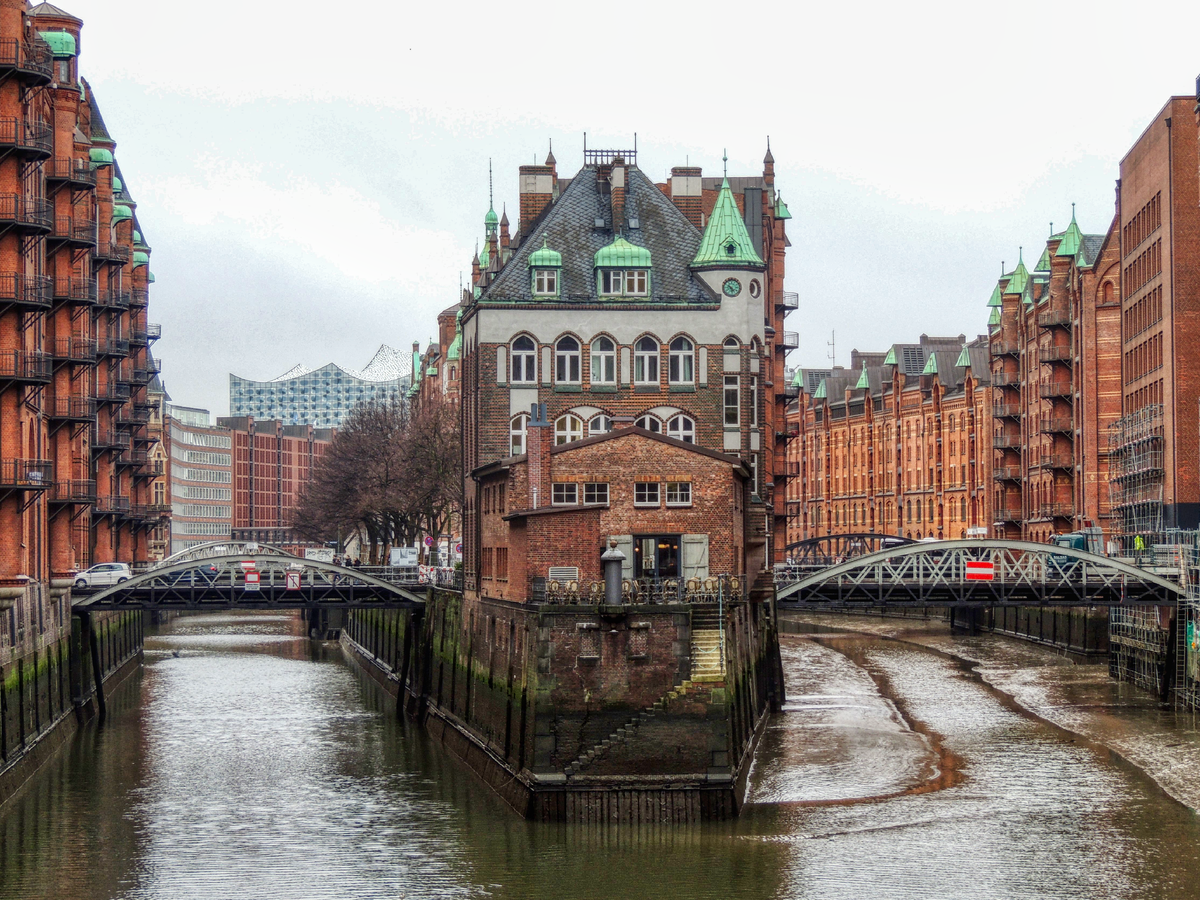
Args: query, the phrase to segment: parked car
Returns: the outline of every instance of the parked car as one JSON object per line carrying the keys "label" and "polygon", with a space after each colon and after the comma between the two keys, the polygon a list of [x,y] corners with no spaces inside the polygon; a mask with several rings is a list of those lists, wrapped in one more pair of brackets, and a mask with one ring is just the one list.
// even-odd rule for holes
{"label": "parked car", "polygon": [[82,572],[76,573],[75,588],[105,587],[127,581],[131,576],[131,570],[129,564],[125,563],[112,562],[98,564]]}

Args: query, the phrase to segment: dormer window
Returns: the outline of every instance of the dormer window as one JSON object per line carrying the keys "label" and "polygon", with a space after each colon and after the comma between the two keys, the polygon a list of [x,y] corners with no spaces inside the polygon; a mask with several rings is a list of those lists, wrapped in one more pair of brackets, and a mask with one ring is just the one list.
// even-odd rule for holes
{"label": "dormer window", "polygon": [[606,296],[644,296],[648,294],[649,272],[643,269],[616,270],[606,269],[601,271],[600,284],[600,294]]}
{"label": "dormer window", "polygon": [[546,237],[543,235],[543,246],[529,255],[528,264],[531,274],[531,280],[532,292],[535,297],[558,297],[560,288],[560,273],[562,265],[562,258],[560,253],[549,248]]}
{"label": "dormer window", "polygon": [[650,290],[651,252],[646,248],[632,244],[621,237],[616,237],[612,243],[600,249],[594,256],[597,289],[600,296],[610,297],[625,296],[649,296]]}
{"label": "dormer window", "polygon": [[533,288],[535,296],[557,296],[559,291],[558,286],[558,269],[536,269],[534,272],[534,284]]}

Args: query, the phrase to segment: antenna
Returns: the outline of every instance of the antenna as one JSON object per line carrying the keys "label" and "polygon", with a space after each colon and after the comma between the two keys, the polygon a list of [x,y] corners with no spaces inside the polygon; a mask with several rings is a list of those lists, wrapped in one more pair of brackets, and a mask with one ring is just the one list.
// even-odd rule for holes
{"label": "antenna", "polygon": [[726,148],[723,152],[723,158],[724,177],[728,178],[727,177],[727,159],[728,161],[727,152]]}
{"label": "antenna", "polygon": [[831,367],[836,367],[836,332],[831,330],[831,338],[827,343],[827,345],[830,349],[826,356],[831,360]]}
{"label": "antenna", "polygon": [[494,208],[493,199],[493,184],[492,165],[492,161],[489,157],[489,209]]}

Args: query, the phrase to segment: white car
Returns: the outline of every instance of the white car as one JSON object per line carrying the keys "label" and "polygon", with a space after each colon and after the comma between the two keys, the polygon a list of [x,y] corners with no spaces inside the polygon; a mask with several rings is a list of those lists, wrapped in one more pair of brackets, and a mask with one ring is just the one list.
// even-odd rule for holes
{"label": "white car", "polygon": [[98,564],[85,571],[78,573],[75,582],[75,588],[102,587],[109,586],[126,581],[131,577],[131,569],[128,563],[111,562]]}

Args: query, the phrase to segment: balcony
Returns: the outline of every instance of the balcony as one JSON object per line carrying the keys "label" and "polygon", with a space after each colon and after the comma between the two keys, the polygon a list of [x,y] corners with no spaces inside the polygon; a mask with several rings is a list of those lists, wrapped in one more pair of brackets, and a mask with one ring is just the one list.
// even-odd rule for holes
{"label": "balcony", "polygon": [[52,366],[50,356],[44,353],[10,350],[0,352],[0,382],[31,384],[47,384],[51,382]]}
{"label": "balcony", "polygon": [[1052,346],[1048,347],[1039,348],[1038,355],[1040,363],[1064,362],[1069,364],[1072,360],[1073,354],[1070,346]]}
{"label": "balcony", "polygon": [[131,445],[130,436],[110,428],[101,428],[97,426],[91,430],[91,447],[94,452],[102,452],[108,450],[127,450]]}
{"label": "balcony", "polygon": [[8,490],[35,491],[49,490],[52,483],[52,463],[47,460],[15,458],[0,459],[0,488]]}
{"label": "balcony", "polygon": [[1018,356],[1020,352],[1020,344],[1016,341],[998,339],[990,343],[990,349],[993,356]]}
{"label": "balcony", "polygon": [[1074,435],[1074,421],[1072,416],[1066,415],[1043,415],[1039,422],[1039,430],[1044,433],[1058,433],[1070,435]]}
{"label": "balcony", "polygon": [[993,436],[993,448],[998,450],[1017,449],[1021,448],[1021,436],[1018,434],[1002,435]]}
{"label": "balcony", "polygon": [[1074,454],[1070,453],[1053,453],[1051,454],[1043,455],[1036,464],[1039,467],[1045,469],[1057,469],[1073,471],[1075,467],[1075,461]]}
{"label": "balcony", "polygon": [[14,150],[24,157],[31,159],[44,159],[53,155],[53,134],[50,124],[43,120],[32,120],[13,117],[0,117],[0,148]]}
{"label": "balcony", "polygon": [[1074,504],[1069,502],[1042,503],[1038,508],[1039,516],[1043,518],[1072,518],[1074,515]]}
{"label": "balcony", "polygon": [[782,291],[777,294],[775,302],[776,307],[785,310],[785,314],[789,311],[797,310],[799,307],[799,296],[798,292],[792,292]]}
{"label": "balcony", "polygon": [[129,247],[113,241],[98,241],[95,253],[96,258],[101,261],[121,265],[128,263],[131,257],[131,251]]}
{"label": "balcony", "polygon": [[0,194],[0,224],[26,234],[45,233],[52,229],[54,217],[52,208],[48,201],[42,198],[27,198],[19,194]]}
{"label": "balcony", "polygon": [[1022,475],[1021,466],[998,466],[993,469],[993,480],[1000,482],[1005,481],[1013,481],[1020,482]]}
{"label": "balcony", "polygon": [[127,291],[110,290],[99,292],[97,306],[104,308],[108,310],[118,312],[128,310],[130,305],[130,293]]}
{"label": "balcony", "polygon": [[122,515],[128,512],[131,506],[129,497],[110,496],[97,496],[92,509],[93,515],[99,516],[112,515]]}
{"label": "balcony", "polygon": [[788,350],[794,350],[799,348],[799,333],[791,331],[782,331],[776,339],[776,347]]}
{"label": "balcony", "polygon": [[998,387],[1020,387],[1021,379],[1020,373],[1000,372],[993,372],[991,376],[992,384]]}
{"label": "balcony", "polygon": [[100,358],[112,357],[113,358],[125,358],[129,356],[130,350],[130,341],[119,337],[100,337],[97,342],[97,356]]}
{"label": "balcony", "polygon": [[53,242],[60,243],[64,242],[71,245],[83,247],[95,246],[97,242],[97,224],[95,218],[81,215],[75,216],[56,216],[48,240]]}
{"label": "balcony", "polygon": [[169,516],[172,511],[172,506],[168,503],[151,503],[146,507],[149,515],[156,517],[161,516]]}
{"label": "balcony", "polygon": [[0,40],[0,73],[15,72],[23,76],[26,82],[37,85],[49,84],[52,77],[52,54],[49,46],[44,42],[27,42],[14,38]]}
{"label": "balcony", "polygon": [[115,420],[119,425],[143,425],[149,422],[150,416],[150,409],[144,404],[132,404],[134,405],[124,407],[117,412]]}
{"label": "balcony", "polygon": [[144,289],[136,289],[131,292],[131,305],[135,307],[145,307],[148,303],[148,291]]}
{"label": "balcony", "polygon": [[788,383],[786,384],[782,393],[785,398],[790,400],[798,398],[801,390],[800,385]]}
{"label": "balcony", "polygon": [[53,420],[71,422],[90,422],[95,419],[97,407],[96,400],[88,397],[72,397],[56,397],[53,402],[47,406],[46,415]]}
{"label": "balcony", "polygon": [[52,280],[52,291],[53,299],[57,301],[64,301],[81,305],[95,305],[98,299],[97,282],[95,278],[72,277],[57,277]]}
{"label": "balcony", "polygon": [[1038,326],[1042,328],[1061,327],[1071,327],[1072,321],[1069,311],[1065,310],[1049,310],[1038,315],[1037,320]]}
{"label": "balcony", "polygon": [[1017,523],[1021,522],[1023,517],[1020,506],[1002,506],[995,509],[995,518],[997,522],[1006,523]]}
{"label": "balcony", "polygon": [[54,339],[51,349],[51,354],[54,361],[60,363],[68,363],[76,365],[86,365],[95,363],[97,356],[97,346],[95,340],[72,336]]}
{"label": "balcony", "polygon": [[147,342],[153,342],[159,340],[161,337],[161,325],[157,323],[149,323],[146,327],[145,331]]}
{"label": "balcony", "polygon": [[1039,396],[1044,399],[1059,398],[1070,398],[1072,395],[1072,383],[1068,380],[1055,380],[1057,381],[1046,382],[1039,385]]}
{"label": "balcony", "polygon": [[134,325],[130,329],[129,340],[131,348],[143,348],[149,346],[148,329]]}
{"label": "balcony", "polygon": [[993,417],[998,418],[1019,418],[1022,414],[1022,406],[1018,403],[1007,403],[1005,404],[994,404],[993,409]]}
{"label": "balcony", "polygon": [[96,175],[90,164],[89,160],[79,159],[55,159],[46,163],[44,167],[45,177],[48,183],[69,183],[74,187],[81,188],[94,187],[96,183]]}
{"label": "balcony", "polygon": [[99,385],[97,391],[97,402],[104,404],[122,404],[128,401],[131,395],[131,390],[129,384],[117,382]]}
{"label": "balcony", "polygon": [[96,483],[92,480],[72,480],[54,482],[48,501],[58,504],[90,504],[96,502]]}
{"label": "balcony", "polygon": [[51,279],[42,276],[7,273],[0,275],[0,306],[13,305],[21,309],[31,311],[48,311],[53,305],[53,285]]}

